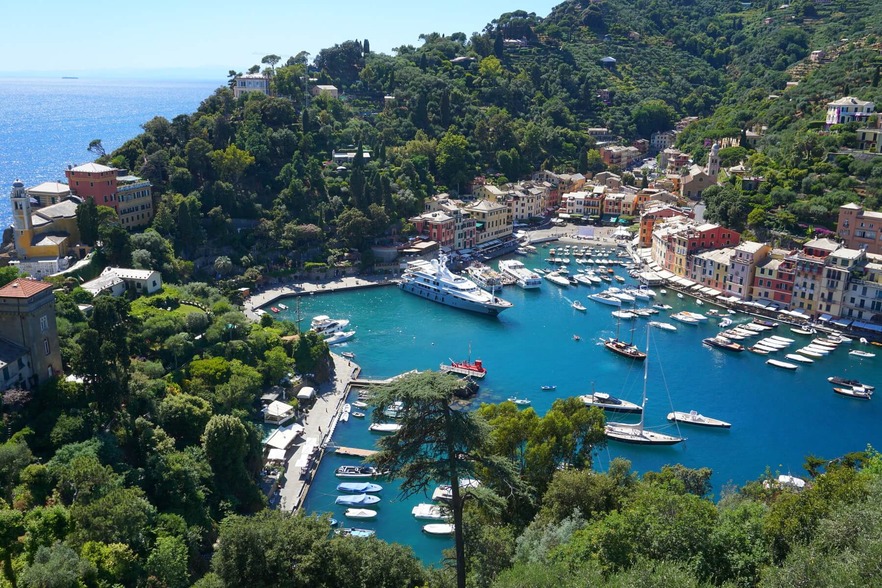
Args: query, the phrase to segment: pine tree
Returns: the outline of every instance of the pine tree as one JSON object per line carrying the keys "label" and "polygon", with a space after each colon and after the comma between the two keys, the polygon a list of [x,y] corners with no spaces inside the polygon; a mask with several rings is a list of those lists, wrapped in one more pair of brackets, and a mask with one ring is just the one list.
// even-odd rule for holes
{"label": "pine tree", "polygon": [[498,32],[494,41],[494,54],[497,58],[502,59],[504,54],[504,40],[501,32]]}

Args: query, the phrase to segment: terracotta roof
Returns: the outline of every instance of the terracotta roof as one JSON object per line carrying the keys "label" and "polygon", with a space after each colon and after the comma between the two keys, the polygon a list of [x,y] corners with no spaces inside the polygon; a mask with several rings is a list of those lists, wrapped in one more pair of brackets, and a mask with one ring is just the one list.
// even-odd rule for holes
{"label": "terracotta roof", "polygon": [[19,278],[8,284],[0,289],[0,298],[29,298],[45,290],[54,288],[53,284],[26,278]]}

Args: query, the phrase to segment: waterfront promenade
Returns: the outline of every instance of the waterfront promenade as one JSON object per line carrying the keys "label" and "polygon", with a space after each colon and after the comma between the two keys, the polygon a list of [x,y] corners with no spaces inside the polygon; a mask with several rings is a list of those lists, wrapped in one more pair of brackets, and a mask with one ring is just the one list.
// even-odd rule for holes
{"label": "waterfront promenade", "polygon": [[[304,428],[302,435],[303,440],[287,458],[284,482],[279,488],[277,505],[281,510],[292,511],[300,508],[322,456],[338,422],[350,383],[359,373],[360,367],[343,357],[332,353],[331,357],[334,363],[334,367],[330,381],[318,387],[316,401],[301,422]],[[308,476],[303,477],[297,464],[303,455],[305,448],[311,445],[318,446],[318,456]]]}
{"label": "waterfront promenade", "polygon": [[244,312],[252,320],[259,320],[259,316],[253,311],[273,303],[281,298],[311,295],[359,289],[393,285],[397,284],[396,277],[387,275],[383,276],[369,275],[371,276],[345,276],[336,278],[332,280],[306,281],[297,281],[292,279],[282,284],[267,288],[251,296],[244,301]]}

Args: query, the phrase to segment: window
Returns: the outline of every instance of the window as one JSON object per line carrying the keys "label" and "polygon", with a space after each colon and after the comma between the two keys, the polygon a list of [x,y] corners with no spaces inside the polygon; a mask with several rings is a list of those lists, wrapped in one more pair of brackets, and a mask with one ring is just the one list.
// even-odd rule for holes
{"label": "window", "polygon": [[40,328],[41,332],[46,332],[49,328],[48,315],[44,315],[40,317]]}
{"label": "window", "polygon": [[50,353],[50,347],[48,339],[44,339],[43,344],[44,342],[44,349],[45,355],[49,355]]}

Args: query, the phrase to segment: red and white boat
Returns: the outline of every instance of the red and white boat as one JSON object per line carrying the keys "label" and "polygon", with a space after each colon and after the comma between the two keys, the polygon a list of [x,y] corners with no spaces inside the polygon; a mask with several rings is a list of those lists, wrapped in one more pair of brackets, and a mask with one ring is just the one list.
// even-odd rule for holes
{"label": "red and white boat", "polygon": [[446,373],[454,373],[480,379],[486,375],[487,370],[483,367],[481,359],[477,359],[473,363],[469,361],[458,362],[451,360],[451,364],[440,364],[440,371]]}

